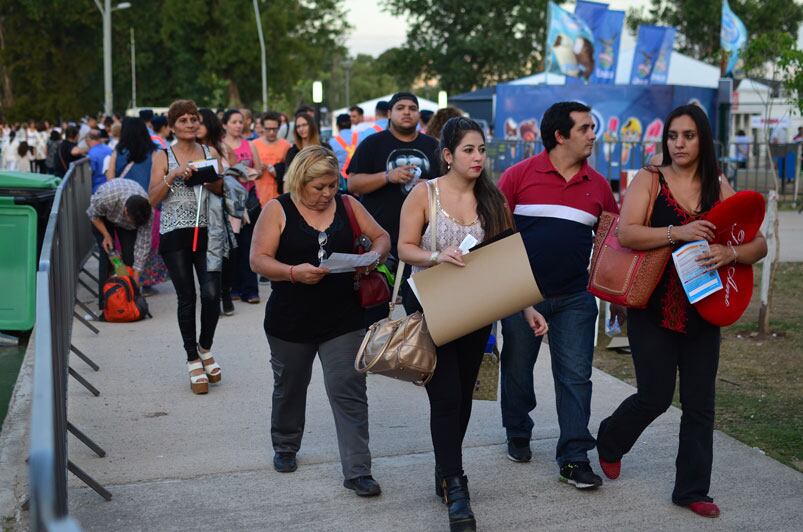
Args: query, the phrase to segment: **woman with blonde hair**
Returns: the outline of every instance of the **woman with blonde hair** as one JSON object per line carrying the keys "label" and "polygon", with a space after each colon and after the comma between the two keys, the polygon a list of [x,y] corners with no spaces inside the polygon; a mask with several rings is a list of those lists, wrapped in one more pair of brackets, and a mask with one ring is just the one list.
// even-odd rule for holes
{"label": "woman with blonde hair", "polygon": [[271,434],[274,451],[274,468],[280,472],[291,472],[297,469],[296,455],[300,447],[305,421],[306,396],[314,359],[317,353],[321,361],[325,385],[334,416],[345,486],[361,496],[375,496],[381,492],[380,486],[371,476],[371,458],[368,446],[368,413],[365,376],[354,370],[354,359],[365,334],[363,312],[354,289],[355,273],[330,273],[320,262],[332,253],[353,253],[355,241],[346,207],[348,201],[362,233],[371,241],[370,251],[376,253],[378,264],[390,250],[390,238],[359,202],[338,193],[339,165],[334,153],[321,146],[308,146],[300,151],[288,169],[285,179],[286,193],[267,203],[255,227],[250,259],[251,269],[272,281],[272,292],[267,304],[264,325],[270,350],[274,379],[271,419]]}

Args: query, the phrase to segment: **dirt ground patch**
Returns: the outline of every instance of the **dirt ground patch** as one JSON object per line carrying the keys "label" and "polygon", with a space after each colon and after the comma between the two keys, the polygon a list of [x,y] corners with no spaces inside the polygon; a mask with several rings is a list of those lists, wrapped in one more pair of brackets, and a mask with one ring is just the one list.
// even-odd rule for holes
{"label": "dirt ground patch", "polygon": [[[716,428],[798,470],[803,472],[803,263],[781,263],[777,271],[774,296],[770,314],[772,334],[764,338],[759,337],[757,331],[761,266],[755,267],[755,287],[752,302],[745,314],[737,323],[722,330],[722,342],[717,387]],[[596,349],[594,366],[635,385],[632,361],[629,355],[606,349],[608,341],[601,329],[601,345]]]}

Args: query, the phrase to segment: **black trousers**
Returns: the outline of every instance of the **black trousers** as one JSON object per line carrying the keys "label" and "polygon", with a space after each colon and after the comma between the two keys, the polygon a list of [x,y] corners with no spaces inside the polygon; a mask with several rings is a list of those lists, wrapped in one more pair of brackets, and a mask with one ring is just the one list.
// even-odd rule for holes
{"label": "black trousers", "polygon": [[610,417],[602,421],[597,438],[598,455],[605,461],[617,461],[630,450],[646,427],[671,406],[675,388],[676,374],[680,375],[680,399],[682,407],[678,452],[676,460],[676,478],[672,499],[676,504],[685,505],[698,501],[713,501],[708,495],[711,479],[716,374],[718,366],[720,343],[720,328],[705,323],[692,334],[677,333],[656,325],[644,310],[629,310],[628,331],[637,381],[637,392],[625,400]]}
{"label": "black trousers", "polygon": [[[166,252],[162,254],[176,292],[178,301],[177,310],[178,323],[188,361],[199,359],[197,349],[198,345],[205,349],[211,348],[217,323],[220,315],[220,272],[208,272],[206,268],[206,251],[192,252],[190,248],[176,251]],[[198,278],[201,303],[201,334],[196,341],[196,293],[193,269]]]}
{"label": "black trousers", "polygon": [[474,387],[491,329],[489,325],[437,348],[437,365],[433,376],[426,388],[430,404],[430,427],[436,463],[442,476],[446,477],[463,474],[462,461],[462,445],[471,414]]}
{"label": "black trousers", "polygon": [[[103,219],[105,226],[114,241],[115,235],[121,244],[121,257],[124,263],[128,266],[133,266],[134,260],[134,249],[137,235],[137,231],[125,229],[112,223],[106,219]],[[99,248],[98,302],[99,308],[103,309],[103,303],[102,290],[104,284],[112,272],[111,263],[107,254],[102,245],[103,237],[99,230],[92,224],[92,230],[98,244]]]}

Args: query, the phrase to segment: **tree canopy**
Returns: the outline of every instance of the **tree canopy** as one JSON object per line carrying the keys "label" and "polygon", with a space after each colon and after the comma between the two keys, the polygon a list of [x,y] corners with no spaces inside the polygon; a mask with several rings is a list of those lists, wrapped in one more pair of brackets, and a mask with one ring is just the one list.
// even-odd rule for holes
{"label": "tree canopy", "polygon": [[[136,42],[137,105],[142,106],[165,106],[178,97],[194,98],[201,105],[219,106],[243,104],[259,108],[261,100],[260,51],[253,5],[247,1],[205,0],[136,0],[131,8],[113,12],[113,72],[115,111],[125,109],[131,102],[130,30],[134,29]],[[9,119],[75,117],[96,112],[103,107],[103,76],[102,17],[92,0],[18,0],[2,3],[0,10],[0,83],[3,87],[0,110]],[[332,70],[336,59],[345,55],[344,38],[349,26],[339,0],[272,0],[260,4],[267,51],[269,104],[291,106],[303,101],[310,91],[302,80],[319,79]]]}
{"label": "tree canopy", "polygon": [[[629,26],[634,29],[641,23],[673,26],[677,28],[676,50],[697,59],[718,64],[720,59],[720,33],[722,0],[651,0],[650,7],[629,11],[627,21]],[[751,39],[772,32],[785,32],[795,36],[803,19],[803,4],[788,0],[728,0],[732,9],[746,26]]]}
{"label": "tree canopy", "polygon": [[391,14],[406,18],[409,25],[406,42],[393,57],[396,68],[415,77],[421,76],[425,82],[438,80],[440,88],[452,93],[462,92],[531,73],[542,65],[547,23],[547,0],[530,0],[526,2],[514,0],[385,0],[381,3]]}

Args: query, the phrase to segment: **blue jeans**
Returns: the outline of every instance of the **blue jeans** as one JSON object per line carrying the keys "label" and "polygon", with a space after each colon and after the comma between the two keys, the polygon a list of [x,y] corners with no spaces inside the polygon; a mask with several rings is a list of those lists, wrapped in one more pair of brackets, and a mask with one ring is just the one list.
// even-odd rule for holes
{"label": "blue jeans", "polygon": [[[547,319],[549,327],[548,333],[560,434],[556,451],[556,457],[559,467],[571,462],[588,462],[587,451],[594,448],[595,441],[588,429],[592,388],[591,378],[597,308],[594,297],[586,291],[547,299],[534,307]],[[534,335],[520,312],[502,320],[503,348],[501,354],[501,405],[503,424],[509,438],[530,438],[534,424],[529,414],[536,406],[533,378],[533,371],[542,340]]]}

